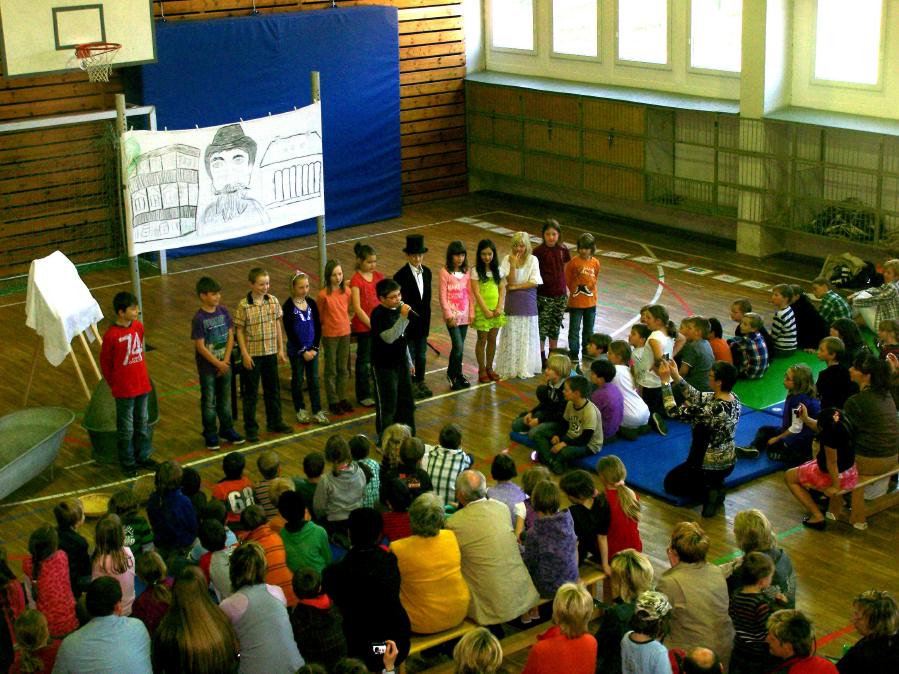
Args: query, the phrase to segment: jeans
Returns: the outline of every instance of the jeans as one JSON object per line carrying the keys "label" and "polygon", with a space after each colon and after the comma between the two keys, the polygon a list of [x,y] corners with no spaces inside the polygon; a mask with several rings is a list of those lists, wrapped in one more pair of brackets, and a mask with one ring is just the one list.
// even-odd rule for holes
{"label": "jeans", "polygon": [[259,426],[256,420],[256,407],[258,400],[258,391],[260,380],[262,384],[267,426],[272,428],[282,423],[280,395],[280,382],[278,376],[278,358],[277,354],[260,356],[252,356],[254,366],[251,370],[245,368],[241,376],[243,400],[244,427],[247,436],[252,437],[257,435]]}
{"label": "jeans", "polygon": [[216,435],[218,421],[218,431],[222,433],[233,429],[233,421],[231,409],[231,383],[232,373],[230,369],[223,374],[209,373],[199,373],[201,396],[201,416],[204,436],[211,436]]}
{"label": "jeans", "polygon": [[566,426],[564,422],[541,422],[535,427],[528,426],[524,421],[525,412],[512,421],[511,431],[519,433],[527,434],[529,438],[539,444],[540,438],[543,438],[548,441],[553,435],[563,436],[566,430]]}
{"label": "jeans", "polygon": [[333,406],[337,403],[346,399],[346,385],[349,374],[349,362],[350,335],[339,337],[322,337],[321,341],[324,349],[325,365],[325,388],[329,405]]}
{"label": "jeans", "polygon": [[447,327],[452,346],[449,358],[449,362],[447,370],[447,376],[452,380],[462,375],[462,365],[464,344],[468,328],[468,324],[451,327]]}
{"label": "jeans", "polygon": [[410,375],[407,364],[403,362],[391,367],[373,367],[374,383],[374,397],[376,405],[376,428],[379,439],[384,429],[395,423],[407,424],[412,430],[413,437],[415,433],[415,421],[414,416],[415,406]]}
{"label": "jeans", "polygon": [[596,306],[586,308],[568,308],[570,318],[568,335],[569,349],[569,355],[574,364],[579,361],[582,342],[585,346],[593,333],[596,314]]}
{"label": "jeans", "polygon": [[415,373],[413,377],[415,382],[420,383],[424,382],[426,368],[427,344],[427,335],[419,337],[411,337],[407,336],[408,349],[415,369]]}
{"label": "jeans", "polygon": [[312,414],[317,414],[321,409],[319,382],[318,372],[319,368],[319,360],[317,352],[315,357],[308,361],[300,354],[290,357],[291,371],[291,392],[292,400],[295,411],[306,408],[302,390],[305,373],[309,395]]}
{"label": "jeans", "polygon": [[371,332],[355,333],[356,339],[355,384],[356,401],[360,401],[371,397]]}
{"label": "jeans", "polygon": [[148,460],[152,452],[148,424],[148,400],[149,394],[144,394],[131,398],[115,398],[116,408],[116,427],[118,456],[121,466],[126,469],[136,468],[138,464]]}
{"label": "jeans", "polygon": [[[555,454],[551,452],[551,436],[545,435],[537,438],[537,452],[540,462],[550,467],[554,472],[559,473],[573,461],[588,455],[592,453],[588,447],[582,446],[567,445],[559,452]],[[565,441],[564,436],[561,436],[560,440]]]}

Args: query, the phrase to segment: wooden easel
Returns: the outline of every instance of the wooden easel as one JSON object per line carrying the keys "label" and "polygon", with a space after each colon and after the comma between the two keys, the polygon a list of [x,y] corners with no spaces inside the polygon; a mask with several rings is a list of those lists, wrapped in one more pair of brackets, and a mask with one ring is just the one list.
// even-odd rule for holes
{"label": "wooden easel", "polygon": [[[41,342],[39,339],[35,347],[32,363],[25,391],[23,402],[23,407],[27,406],[28,401],[38,360],[40,355]],[[102,375],[94,357],[90,349],[85,334],[85,330],[77,334],[98,381],[102,379]],[[90,402],[91,396],[91,392],[87,385],[84,375],[74,350],[70,348],[69,353],[86,397]],[[102,346],[102,339],[98,331],[96,323],[92,323],[90,326],[91,331],[100,345]]]}

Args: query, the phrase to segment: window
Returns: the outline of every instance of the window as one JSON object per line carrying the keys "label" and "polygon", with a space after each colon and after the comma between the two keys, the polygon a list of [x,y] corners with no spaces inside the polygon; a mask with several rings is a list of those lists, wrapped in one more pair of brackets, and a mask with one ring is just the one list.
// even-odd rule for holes
{"label": "window", "polygon": [[690,15],[690,68],[733,72],[741,72],[742,30],[742,0],[692,0]]}
{"label": "window", "polygon": [[552,51],[557,54],[562,54],[591,57],[596,57],[598,53],[597,18],[597,0],[552,0]]}
{"label": "window", "polygon": [[497,48],[528,50],[533,50],[534,46],[533,0],[495,0],[491,3],[492,11],[492,47]]}
{"label": "window", "polygon": [[855,0],[849,3],[845,0],[817,0],[814,79],[866,85],[877,85],[879,81],[879,66],[881,47],[882,0]]}
{"label": "window", "polygon": [[668,64],[668,0],[618,0],[618,59],[622,61],[631,61],[656,64]]}

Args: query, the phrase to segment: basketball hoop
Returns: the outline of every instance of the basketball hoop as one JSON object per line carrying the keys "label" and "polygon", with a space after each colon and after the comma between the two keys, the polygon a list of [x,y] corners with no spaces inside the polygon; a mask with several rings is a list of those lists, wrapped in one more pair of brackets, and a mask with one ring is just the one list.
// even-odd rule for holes
{"label": "basketball hoop", "polygon": [[75,50],[75,58],[80,61],[80,69],[87,71],[89,82],[108,82],[111,71],[111,63],[115,55],[121,48],[121,44],[105,42],[95,42],[76,45]]}

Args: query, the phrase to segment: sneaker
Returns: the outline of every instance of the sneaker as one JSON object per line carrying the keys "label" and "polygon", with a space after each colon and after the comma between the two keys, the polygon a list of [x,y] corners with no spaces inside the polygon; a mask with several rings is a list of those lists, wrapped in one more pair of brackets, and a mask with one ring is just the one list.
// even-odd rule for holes
{"label": "sneaker", "polygon": [[238,433],[232,428],[228,430],[221,433],[221,438],[230,443],[234,445],[237,445],[245,443],[245,438]]}
{"label": "sneaker", "polygon": [[856,522],[852,524],[853,528],[857,530],[863,531],[868,529],[868,525],[867,522]]}
{"label": "sneaker", "polygon": [[538,452],[534,449],[530,454],[530,458],[533,463],[539,463]]}
{"label": "sneaker", "polygon": [[321,410],[314,414],[310,419],[316,423],[325,425],[330,423],[329,419],[324,411],[325,410]]}
{"label": "sneaker", "polygon": [[148,457],[148,458],[141,460],[136,461],[139,468],[151,469],[155,470],[160,464],[152,458]]}
{"label": "sneaker", "polygon": [[270,432],[285,433],[291,433],[294,431],[293,427],[282,421],[266,429]]}
{"label": "sneaker", "polygon": [[650,420],[650,426],[658,433],[663,436],[667,435],[667,426],[664,419],[660,413],[656,412],[651,415]]}
{"label": "sneaker", "polygon": [[759,458],[760,454],[759,450],[752,446],[735,446],[736,454],[741,458],[755,459]]}
{"label": "sneaker", "polygon": [[836,517],[833,513],[828,510],[829,511],[825,511],[825,518],[832,521],[836,521]]}
{"label": "sneaker", "polygon": [[251,431],[246,431],[246,441],[252,443],[259,442],[260,438],[257,431],[249,432]]}
{"label": "sneaker", "polygon": [[413,398],[416,400],[427,398],[431,396],[432,392],[426,386],[423,382],[413,382],[412,388]]}
{"label": "sneaker", "polygon": [[204,435],[206,450],[216,450],[220,449],[220,444],[218,436],[215,434],[208,435]]}
{"label": "sneaker", "polygon": [[312,417],[309,412],[309,411],[304,408],[302,408],[296,411],[296,418],[299,423],[303,424],[307,424],[312,421]]}
{"label": "sneaker", "polygon": [[359,405],[363,407],[370,408],[375,406],[375,402],[373,398],[367,397],[358,401]]}

